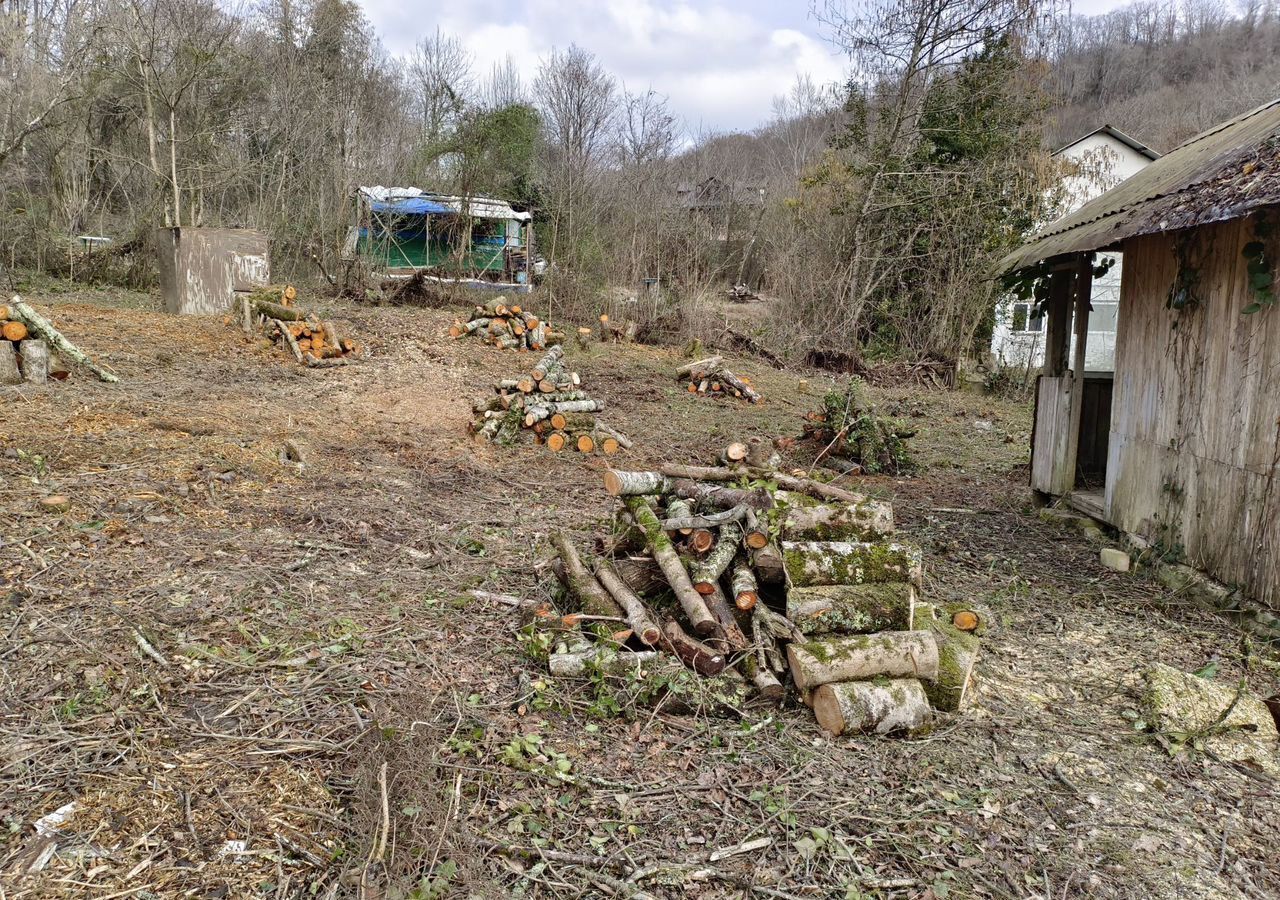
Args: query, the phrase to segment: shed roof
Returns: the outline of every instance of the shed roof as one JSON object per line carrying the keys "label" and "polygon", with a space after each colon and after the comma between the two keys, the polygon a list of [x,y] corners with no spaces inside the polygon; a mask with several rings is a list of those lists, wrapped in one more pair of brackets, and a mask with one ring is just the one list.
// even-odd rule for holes
{"label": "shed roof", "polygon": [[1072,213],[1045,227],[1000,262],[1000,271],[1012,271],[1056,256],[1106,248],[1130,237],[1197,226],[1242,216],[1257,208],[1280,203],[1280,98],[1194,137]]}
{"label": "shed roof", "polygon": [[467,212],[474,218],[490,218],[508,220],[528,221],[533,216],[528,212],[518,212],[508,203],[498,199],[476,196],[468,198],[430,193],[416,187],[359,187],[358,194],[376,212],[387,212],[411,215],[457,215],[463,211],[464,201],[467,206]]}

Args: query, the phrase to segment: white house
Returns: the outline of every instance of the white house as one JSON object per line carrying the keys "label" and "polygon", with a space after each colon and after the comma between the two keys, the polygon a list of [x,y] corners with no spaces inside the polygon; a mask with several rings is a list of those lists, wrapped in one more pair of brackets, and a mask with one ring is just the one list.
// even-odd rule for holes
{"label": "white house", "polygon": [[[1065,177],[1062,216],[1069,215],[1094,198],[1135,174],[1161,155],[1108,124],[1104,126],[1055,151],[1054,157],[1069,163],[1070,173]],[[1043,319],[1032,315],[1030,304],[1005,301],[997,310],[991,350],[998,364],[1039,368],[1044,362]],[[1092,311],[1089,317],[1086,368],[1092,371],[1107,372],[1114,370],[1115,335],[1121,278],[1121,254],[1105,254],[1116,261],[1106,275],[1093,280],[1091,300]]]}

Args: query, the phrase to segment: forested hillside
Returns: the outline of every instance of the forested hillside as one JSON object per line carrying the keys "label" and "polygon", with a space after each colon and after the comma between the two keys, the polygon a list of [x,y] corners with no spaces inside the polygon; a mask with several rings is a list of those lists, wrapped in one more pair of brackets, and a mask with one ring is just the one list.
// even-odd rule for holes
{"label": "forested hillside", "polygon": [[1073,17],[1062,24],[1054,37],[1051,72],[1053,112],[1048,129],[1051,146],[1057,147],[1108,122],[1163,153],[1216,123],[1275,98],[1280,91],[1280,11],[1275,4],[1250,1],[1229,8],[1213,0],[1188,0],[1184,3],[1139,2],[1098,17]]}

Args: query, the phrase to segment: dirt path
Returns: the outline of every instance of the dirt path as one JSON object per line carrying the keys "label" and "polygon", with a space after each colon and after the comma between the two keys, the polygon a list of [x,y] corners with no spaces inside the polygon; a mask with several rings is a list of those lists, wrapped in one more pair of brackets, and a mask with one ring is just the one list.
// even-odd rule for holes
{"label": "dirt path", "polygon": [[[1241,637],[1224,623],[1168,596],[1146,576],[1102,571],[1093,545],[1036,520],[1024,490],[1028,411],[1017,405],[939,392],[879,391],[880,398],[917,422],[925,473],[914,479],[867,479],[860,487],[894,499],[904,533],[925,546],[928,596],[982,599],[1003,621],[986,645],[979,707],[918,740],[824,739],[804,708],[755,713],[747,723],[657,714],[603,681],[552,681],[530,657],[517,611],[472,589],[537,598],[546,588],[533,574],[552,526],[587,534],[608,511],[597,458],[476,446],[464,435],[471,397],[528,359],[438,336],[451,317],[442,311],[339,309],[376,352],[367,365],[306,373],[218,322],[175,320],[86,292],[53,307],[59,324],[124,377],[115,388],[78,378],[43,389],[7,392],[0,430],[0,659],[0,812],[9,826],[0,853],[3,897],[435,897],[418,880],[433,877],[462,897],[1270,897],[1280,892],[1276,785],[1211,759],[1173,759],[1133,727],[1137,672],[1152,659],[1193,670],[1217,658],[1222,679],[1246,676],[1257,691],[1275,683],[1274,670],[1244,668]],[[670,381],[667,351],[627,347],[574,356],[590,390],[610,404],[609,420],[639,441],[630,462],[703,461],[732,435],[794,433],[816,397],[799,393],[798,377],[742,362],[770,402],[750,410],[687,396]],[[301,439],[308,453],[304,469],[279,460],[285,438]],[[73,500],[66,514],[38,512],[38,498],[57,491]],[[35,821],[73,802],[65,823],[36,830]]]}

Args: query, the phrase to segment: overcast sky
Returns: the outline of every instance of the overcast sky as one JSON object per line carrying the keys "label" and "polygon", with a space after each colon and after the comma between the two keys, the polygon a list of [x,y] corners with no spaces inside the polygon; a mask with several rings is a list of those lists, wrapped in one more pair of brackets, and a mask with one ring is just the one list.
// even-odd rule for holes
{"label": "overcast sky", "polygon": [[[839,82],[845,65],[841,56],[824,38],[824,30],[811,14],[808,0],[510,0],[504,3],[454,3],[447,9],[399,0],[360,0],[386,47],[395,56],[407,54],[418,39],[438,28],[461,38],[474,56],[477,72],[486,73],[509,53],[526,79],[531,82],[540,56],[575,43],[597,55],[607,69],[634,91],[652,88],[665,96],[691,132],[750,129],[770,118],[772,99],[804,72],[820,83]],[[1121,5],[1121,0],[1075,0],[1076,12],[1095,13]]]}

